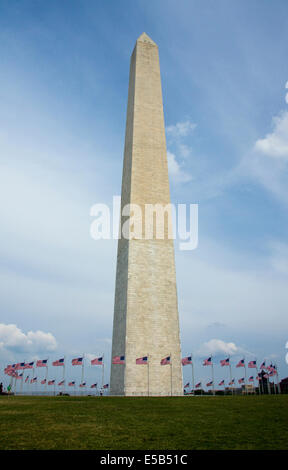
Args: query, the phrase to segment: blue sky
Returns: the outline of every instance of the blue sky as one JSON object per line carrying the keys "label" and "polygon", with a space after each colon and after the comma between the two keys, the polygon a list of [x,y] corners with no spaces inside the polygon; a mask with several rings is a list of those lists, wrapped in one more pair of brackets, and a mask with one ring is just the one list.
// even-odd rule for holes
{"label": "blue sky", "polygon": [[[130,56],[137,38],[144,30],[159,46],[172,203],[199,203],[199,247],[190,252],[175,250],[183,356],[193,351],[198,379],[209,377],[209,373],[200,366],[202,358],[211,353],[218,359],[230,352],[235,363],[242,357],[277,361],[282,376],[288,376],[286,362],[288,281],[288,247],[287,238],[288,114],[287,81],[288,7],[286,1],[183,0],[129,1],[0,1],[0,149],[0,216],[1,220],[0,245],[0,338],[1,368],[8,362],[46,356],[54,360],[62,356],[105,353],[109,381],[108,361],[111,344],[117,245],[115,241],[95,241],[90,238],[90,207],[99,202],[111,205],[113,195],[120,195]],[[184,369],[184,381],[190,375]]]}

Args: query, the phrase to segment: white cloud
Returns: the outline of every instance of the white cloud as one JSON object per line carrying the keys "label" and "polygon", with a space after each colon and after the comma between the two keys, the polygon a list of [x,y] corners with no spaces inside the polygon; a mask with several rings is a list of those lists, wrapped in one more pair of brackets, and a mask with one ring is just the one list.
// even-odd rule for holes
{"label": "white cloud", "polygon": [[176,183],[181,182],[187,182],[191,180],[191,176],[183,170],[183,167],[177,162],[176,157],[174,154],[169,151],[167,152],[168,166],[169,174],[170,176]]}
{"label": "white cloud", "polygon": [[14,324],[6,324],[0,323],[0,348],[16,352],[31,352],[54,351],[57,347],[57,343],[55,337],[50,333],[46,333],[39,330],[34,332],[30,331],[26,334],[19,328]]}
{"label": "white cloud", "polygon": [[231,355],[235,354],[239,352],[239,348],[232,342],[224,342],[223,340],[217,339],[212,339],[209,341],[204,343],[200,349],[198,354],[217,354],[222,353]]}
{"label": "white cloud", "polygon": [[185,137],[191,133],[192,132],[193,132],[197,125],[188,120],[184,122],[179,122],[174,125],[167,126],[166,129],[167,135],[172,137],[174,138]]}
{"label": "white cloud", "polygon": [[288,159],[288,112],[287,111],[280,113],[280,115],[273,118],[274,129],[272,133],[267,134],[265,138],[257,140],[255,144],[255,150],[263,154],[273,157]]}

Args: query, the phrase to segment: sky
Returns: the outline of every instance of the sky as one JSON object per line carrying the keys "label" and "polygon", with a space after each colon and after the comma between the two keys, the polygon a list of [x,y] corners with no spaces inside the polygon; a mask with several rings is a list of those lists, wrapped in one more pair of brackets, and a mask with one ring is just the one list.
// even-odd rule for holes
{"label": "sky", "polygon": [[[288,72],[287,68],[288,8],[286,0],[217,0],[157,0],[150,2],[139,0],[106,1],[88,0],[25,0],[0,0],[0,221],[0,366],[2,371],[7,363],[47,358],[51,361],[65,356],[68,361],[85,353],[87,378],[101,373],[88,366],[90,358],[105,354],[105,382],[109,382],[117,245],[117,240],[93,240],[90,235],[91,207],[98,202],[112,206],[113,196],[120,195],[123,157],[130,57],[137,39],[144,31],[156,42],[159,48],[171,196],[171,203],[199,204],[199,243],[194,251],[181,251],[175,242],[176,267],[182,354],[193,354],[196,380],[206,382],[211,378],[211,371],[201,365],[207,355],[213,354],[216,380],[229,377],[218,362],[230,354],[233,366],[241,359],[276,362],[281,378],[288,375],[286,356],[288,344],[287,314],[288,294],[288,218]],[[69,368],[69,378],[79,380],[81,371]],[[190,381],[191,370],[183,369],[185,382]],[[241,371],[233,369],[234,378],[241,378]]]}

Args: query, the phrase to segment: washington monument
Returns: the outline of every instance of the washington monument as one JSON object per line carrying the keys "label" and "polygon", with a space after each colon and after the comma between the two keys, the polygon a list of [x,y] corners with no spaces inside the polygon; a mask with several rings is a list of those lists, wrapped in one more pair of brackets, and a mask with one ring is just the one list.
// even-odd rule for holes
{"label": "washington monument", "polygon": [[[112,350],[112,358],[121,356],[123,363],[111,365],[110,395],[136,395],[154,396],[169,395],[183,395],[183,390],[178,310],[173,239],[169,236],[171,225],[170,197],[163,109],[158,47],[144,32],[138,39],[131,57],[124,156],[122,183],[120,228],[126,227],[130,233],[129,238],[121,235],[118,242]],[[139,220],[139,207],[144,218],[147,207],[155,207],[155,205],[168,208],[165,213],[164,236],[157,236],[152,217],[152,231],[147,238],[148,222],[144,224],[141,237],[135,235],[135,226]],[[135,362],[139,358],[144,360],[139,365]],[[137,205],[138,213],[132,208]],[[166,365],[160,365],[163,358]]]}

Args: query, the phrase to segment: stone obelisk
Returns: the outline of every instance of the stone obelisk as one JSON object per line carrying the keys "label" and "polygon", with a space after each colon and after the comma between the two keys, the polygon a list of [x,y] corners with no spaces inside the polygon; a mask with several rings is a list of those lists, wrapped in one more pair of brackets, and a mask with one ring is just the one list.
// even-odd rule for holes
{"label": "stone obelisk", "polygon": [[[144,220],[145,206],[157,204],[167,208],[170,198],[165,132],[158,47],[144,32],[138,39],[131,57],[122,184],[120,228],[127,224],[131,233],[130,237],[121,235],[118,242],[112,350],[112,356],[125,356],[125,364],[111,364],[110,395],[137,395],[152,396],[183,395],[181,357],[174,252],[174,240],[168,236],[171,211],[167,213],[167,221],[163,237],[159,239],[153,228],[151,237],[145,238],[145,224],[143,220],[142,237],[133,235],[135,227],[131,222],[132,212],[127,213],[124,208],[127,204],[136,205],[141,208]],[[136,365],[136,358],[147,357],[148,364]],[[170,357],[170,364],[163,365],[159,363],[166,357]]]}

